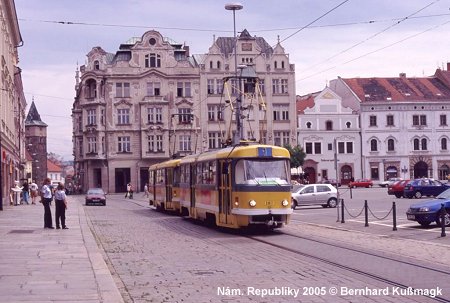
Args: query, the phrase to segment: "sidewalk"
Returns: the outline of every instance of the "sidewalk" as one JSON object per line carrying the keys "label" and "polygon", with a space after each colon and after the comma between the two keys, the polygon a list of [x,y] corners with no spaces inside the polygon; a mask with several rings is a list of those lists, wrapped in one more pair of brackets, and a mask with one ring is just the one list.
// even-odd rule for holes
{"label": "sidewalk", "polygon": [[[44,211],[42,204],[32,205],[4,206],[4,210],[0,212],[0,302],[32,302],[36,303],[57,302],[88,302],[123,303],[123,300],[97,245],[88,225],[83,206],[69,195],[66,223],[69,230],[43,229],[44,223],[43,219]],[[53,202],[51,207],[53,223],[55,211]]]}

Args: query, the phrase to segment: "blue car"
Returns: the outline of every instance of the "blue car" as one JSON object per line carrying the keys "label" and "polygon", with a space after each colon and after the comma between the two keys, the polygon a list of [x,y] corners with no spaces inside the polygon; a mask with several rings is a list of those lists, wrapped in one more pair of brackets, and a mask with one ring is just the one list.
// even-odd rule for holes
{"label": "blue car", "polygon": [[432,196],[436,197],[441,193],[450,188],[448,185],[432,179],[423,178],[421,179],[417,179],[413,180],[406,184],[404,189],[403,196],[407,198],[421,198],[422,196],[426,196],[430,197]]}
{"label": "blue car", "polygon": [[443,203],[446,211],[445,215],[444,220],[446,226],[450,226],[450,188],[438,195],[435,199],[414,204],[412,204],[406,213],[407,219],[412,221],[416,221],[423,226],[427,226],[434,222],[439,226],[441,226],[441,219],[440,214],[441,206]]}

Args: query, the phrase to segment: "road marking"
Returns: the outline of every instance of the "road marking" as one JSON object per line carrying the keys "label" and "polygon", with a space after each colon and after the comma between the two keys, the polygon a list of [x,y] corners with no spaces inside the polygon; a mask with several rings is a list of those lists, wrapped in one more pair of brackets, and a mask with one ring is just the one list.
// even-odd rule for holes
{"label": "road marking", "polygon": [[[413,230],[422,231],[428,232],[441,233],[441,230],[439,229],[418,229],[416,224],[412,223],[407,223],[405,224],[397,224],[397,228],[409,229]],[[391,221],[390,224],[380,223],[384,221],[371,221],[370,220],[369,225],[372,224],[376,225],[392,227],[393,225]],[[365,221],[356,220],[350,219],[352,220],[345,220],[348,221],[360,223],[365,223]],[[412,228],[415,227],[417,228]]]}

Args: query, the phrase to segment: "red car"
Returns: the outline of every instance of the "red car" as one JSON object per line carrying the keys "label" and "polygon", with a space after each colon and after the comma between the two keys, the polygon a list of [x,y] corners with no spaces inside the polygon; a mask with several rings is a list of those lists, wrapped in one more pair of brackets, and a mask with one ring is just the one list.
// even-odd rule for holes
{"label": "red car", "polygon": [[349,188],[364,187],[368,188],[373,186],[373,181],[369,179],[357,179],[359,180],[352,181],[348,183]]}
{"label": "red car", "polygon": [[404,196],[403,194],[405,185],[411,180],[400,180],[402,181],[398,181],[393,184],[388,186],[388,195],[395,195],[396,198],[400,198]]}

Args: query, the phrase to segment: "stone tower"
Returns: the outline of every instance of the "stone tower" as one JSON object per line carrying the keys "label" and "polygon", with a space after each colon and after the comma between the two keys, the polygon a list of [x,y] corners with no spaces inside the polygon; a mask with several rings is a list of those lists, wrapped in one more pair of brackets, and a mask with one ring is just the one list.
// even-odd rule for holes
{"label": "stone tower", "polygon": [[32,167],[32,180],[36,182],[40,187],[43,181],[47,176],[47,124],[42,121],[33,100],[30,107],[25,123],[25,134],[26,148],[33,160]]}

